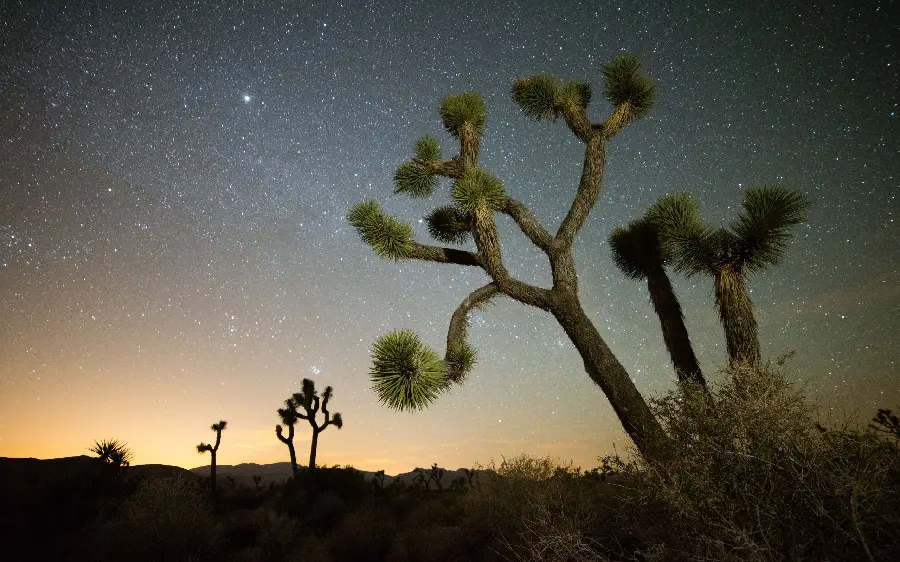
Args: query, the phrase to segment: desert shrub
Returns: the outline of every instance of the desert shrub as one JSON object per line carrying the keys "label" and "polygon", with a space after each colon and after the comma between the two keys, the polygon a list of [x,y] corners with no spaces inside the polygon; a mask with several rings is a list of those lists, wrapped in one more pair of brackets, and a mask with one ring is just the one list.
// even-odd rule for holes
{"label": "desert shrub", "polygon": [[466,522],[468,535],[485,538],[491,535],[498,538],[487,546],[506,558],[510,557],[521,560],[603,560],[610,548],[603,543],[616,544],[620,539],[615,535],[618,528],[612,504],[615,500],[607,485],[592,479],[581,478],[580,470],[568,465],[559,465],[551,458],[536,458],[523,455],[510,460],[504,459],[499,467],[490,464],[495,474],[488,473],[465,497],[466,510],[469,516]]}
{"label": "desert shrub", "polygon": [[896,475],[900,466],[900,449],[870,432],[849,428],[826,430],[816,423],[815,408],[801,393],[793,389],[776,368],[761,367],[728,370],[725,382],[712,390],[711,398],[691,389],[675,391],[653,402],[653,408],[674,440],[673,453],[666,463],[650,466],[640,463],[623,466],[633,487],[621,496],[627,500],[634,527],[641,531],[645,544],[665,545],[666,557],[672,560],[893,560],[900,551],[900,508]]}
{"label": "desert shrub", "polygon": [[388,511],[371,505],[365,505],[348,515],[334,530],[329,538],[329,546],[335,560],[351,560],[360,562],[385,560],[395,536],[396,532],[396,524]]}
{"label": "desert shrub", "polygon": [[218,528],[201,491],[193,480],[177,477],[150,477],[141,482],[132,496],[121,504],[118,510],[110,519],[95,523],[85,534],[85,545],[84,552],[89,559],[138,560],[199,560],[212,558],[218,536]]}
{"label": "desert shrub", "polygon": [[[299,559],[299,547],[302,543],[302,528],[296,520],[287,515],[268,508],[260,508],[255,510],[232,515],[230,524],[223,534],[230,535],[239,534],[249,536],[251,544],[236,552],[232,559],[241,562]],[[230,540],[228,551],[235,551],[234,542]]]}

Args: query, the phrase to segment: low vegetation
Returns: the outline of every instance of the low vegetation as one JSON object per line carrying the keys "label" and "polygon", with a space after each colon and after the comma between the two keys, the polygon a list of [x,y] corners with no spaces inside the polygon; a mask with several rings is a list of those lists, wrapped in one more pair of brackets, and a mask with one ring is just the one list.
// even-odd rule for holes
{"label": "low vegetation", "polygon": [[130,559],[153,560],[287,560],[340,561],[391,560],[664,561],[895,560],[900,552],[900,429],[891,410],[880,410],[870,424],[820,425],[813,405],[787,382],[776,365],[732,368],[706,389],[688,384],[650,402],[674,444],[671,456],[663,463],[644,463],[639,456],[602,458],[599,466],[588,471],[547,458],[520,456],[473,470],[444,486],[436,464],[408,483],[369,479],[353,467],[319,467],[314,478],[305,467],[282,485],[223,487],[214,502],[204,491],[202,479],[192,475],[115,481],[115,486],[71,486],[47,495],[32,507],[34,521],[41,520],[38,509],[51,513],[63,493],[87,506],[39,536],[31,559],[58,557],[71,560]]}

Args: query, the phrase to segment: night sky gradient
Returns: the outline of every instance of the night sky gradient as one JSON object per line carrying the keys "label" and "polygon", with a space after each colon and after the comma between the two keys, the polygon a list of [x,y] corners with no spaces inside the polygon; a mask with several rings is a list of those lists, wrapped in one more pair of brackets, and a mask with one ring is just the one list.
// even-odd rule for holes
{"label": "night sky gradient", "polygon": [[[626,280],[611,261],[606,237],[668,193],[690,191],[714,224],[735,217],[745,188],[780,182],[805,194],[814,202],[807,222],[796,230],[783,266],[749,278],[766,359],[795,351],[785,371],[828,411],[852,411],[867,419],[879,408],[900,406],[900,76],[900,28],[883,1],[829,4],[766,2],[497,2],[106,2],[4,1],[0,16],[0,456],[48,458],[84,454],[95,439],[115,437],[131,445],[137,463],[204,465],[193,445],[213,438],[209,424],[228,419],[218,463],[287,461],[287,450],[275,437],[276,410],[306,376],[335,389],[330,409],[344,414],[344,429],[329,428],[319,439],[319,462],[397,473],[433,463],[452,469],[529,452],[596,467],[598,457],[629,445],[603,393],[589,379],[573,346],[549,315],[504,298],[472,317],[471,339],[480,359],[469,380],[421,414],[396,413],[379,405],[368,381],[371,343],[391,329],[411,329],[442,354],[450,313],[486,277],[480,269],[378,259],[345,220],[350,206],[372,197],[429,241],[421,216],[450,197],[447,182],[427,201],[392,195],[392,176],[422,134],[437,135],[447,155],[457,150],[436,109],[447,93],[481,91],[489,108],[480,161],[554,233],[577,188],[584,149],[563,123],[535,123],[521,114],[508,95],[514,77],[543,71],[594,84],[593,122],[610,112],[600,93],[602,64],[623,50],[640,54],[658,87],[652,112],[611,141],[602,195],[575,245],[583,306],[646,397],[671,389],[675,378],[644,284]],[[701,365],[713,381],[726,356],[709,277],[673,277]],[[551,282],[546,260],[506,217],[499,218],[506,263],[515,277],[547,287]],[[301,460],[311,434],[301,421],[296,442]]]}

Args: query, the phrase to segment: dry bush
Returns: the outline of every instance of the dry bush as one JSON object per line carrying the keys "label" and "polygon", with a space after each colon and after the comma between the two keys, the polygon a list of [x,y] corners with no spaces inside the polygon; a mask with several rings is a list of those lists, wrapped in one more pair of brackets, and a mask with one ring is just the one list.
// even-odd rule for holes
{"label": "dry bush", "polygon": [[728,371],[728,381],[712,391],[711,399],[691,388],[673,392],[653,402],[653,408],[674,440],[674,453],[664,465],[626,465],[633,486],[628,495],[631,513],[647,544],[666,545],[668,559],[758,561],[791,560],[895,560],[900,546],[900,520],[898,487],[900,449],[868,431],[847,428],[827,430],[817,425],[815,408],[770,365],[756,369],[742,368]]}
{"label": "dry bush", "polygon": [[329,548],[335,560],[352,560],[362,562],[368,561],[385,560],[397,531],[395,522],[386,509],[379,509],[371,505],[363,505],[357,510],[347,515],[331,534],[329,538]]}

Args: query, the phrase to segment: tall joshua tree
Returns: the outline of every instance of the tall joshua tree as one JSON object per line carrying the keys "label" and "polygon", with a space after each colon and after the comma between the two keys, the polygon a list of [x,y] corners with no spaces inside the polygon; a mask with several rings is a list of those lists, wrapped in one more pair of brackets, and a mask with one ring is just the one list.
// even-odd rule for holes
{"label": "tall joshua tree", "polygon": [[201,454],[209,452],[211,456],[210,475],[210,495],[214,496],[216,492],[216,455],[221,442],[221,434],[227,425],[227,421],[223,420],[211,425],[211,430],[216,432],[216,440],[214,445],[209,444],[202,442],[196,446],[197,452]]}
{"label": "tall joshua tree", "polygon": [[639,219],[624,227],[615,229],[609,238],[613,260],[622,272],[628,277],[635,280],[646,279],[649,296],[660,322],[663,338],[680,382],[690,381],[705,388],[706,384],[690,341],[681,307],[665,269],[670,257],[660,241],[657,228],[646,220]]}
{"label": "tall joshua tree", "polygon": [[[300,419],[307,420],[313,431],[309,460],[309,468],[310,474],[314,473],[316,464],[317,446],[319,434],[332,424],[340,430],[343,424],[341,413],[331,414],[328,410],[328,403],[334,394],[331,386],[326,387],[321,397],[317,393],[313,380],[303,379],[301,392],[295,394],[285,402],[288,407],[293,413],[286,412],[287,418],[282,414],[282,410],[278,410],[283,422],[289,425],[289,435],[288,439],[283,438],[280,424],[275,428],[280,440],[288,444],[291,454],[292,467],[296,476],[297,471],[296,460],[292,441],[294,433],[294,423]],[[320,409],[324,417],[324,422],[320,426],[315,418]],[[298,411],[302,407],[306,414]],[[287,422],[293,419],[293,423]]]}
{"label": "tall joshua tree", "polygon": [[[293,397],[285,400],[285,408],[281,408],[277,410],[281,423],[275,427],[277,438],[287,446],[289,450],[292,473],[295,478],[298,474],[298,470],[295,450],[293,440],[295,433],[295,425],[299,419],[299,414],[297,410],[298,406]],[[288,428],[288,433],[287,437],[284,436],[282,424]]]}
{"label": "tall joshua tree", "polygon": [[[452,180],[452,204],[436,207],[425,219],[431,236],[441,244],[461,244],[473,239],[475,251],[423,244],[414,240],[412,227],[384,213],[374,200],[354,206],[347,218],[379,257],[396,260],[418,260],[482,268],[489,281],[465,297],[451,317],[443,360],[409,331],[395,331],[379,338],[373,346],[372,386],[383,404],[398,410],[423,409],[451,385],[461,383],[475,363],[475,353],[467,341],[467,322],[470,311],[500,294],[551,313],[580,353],[588,376],[603,390],[625,429],[647,459],[661,456],[669,441],[630,377],[582,308],[578,294],[578,279],[572,252],[573,242],[598,200],[604,171],[607,145],[625,126],[646,114],[654,101],[655,87],[635,56],[619,55],[603,67],[604,94],[614,107],[604,121],[591,122],[586,111],[591,100],[591,86],[578,80],[566,83],[543,73],[513,81],[512,98],[526,116],[539,120],[563,119],[573,135],[585,145],[582,175],[568,212],[554,235],[546,229],[524,204],[509,195],[500,180],[479,165],[480,141],[486,126],[485,102],[474,92],[447,96],[440,105],[440,116],[446,131],[459,142],[459,153],[444,161],[437,139],[427,136],[416,141],[413,159],[399,167],[395,175],[395,192],[415,197],[431,196],[440,177]],[[495,217],[498,212],[511,218],[526,237],[547,256],[553,280],[552,288],[536,287],[511,276],[503,259]]]}
{"label": "tall joshua tree", "polygon": [[745,363],[752,366],[759,363],[761,356],[757,325],[747,284],[746,274],[768,269],[780,263],[783,259],[792,228],[805,220],[810,201],[801,194],[780,186],[768,186],[744,191],[743,212],[727,227],[713,228],[706,224],[695,200],[687,194],[678,194],[661,199],[648,211],[648,219],[658,226],[664,244],[672,253],[677,271],[690,275],[703,273],[713,277],[716,303],[724,330],[729,364]]}

